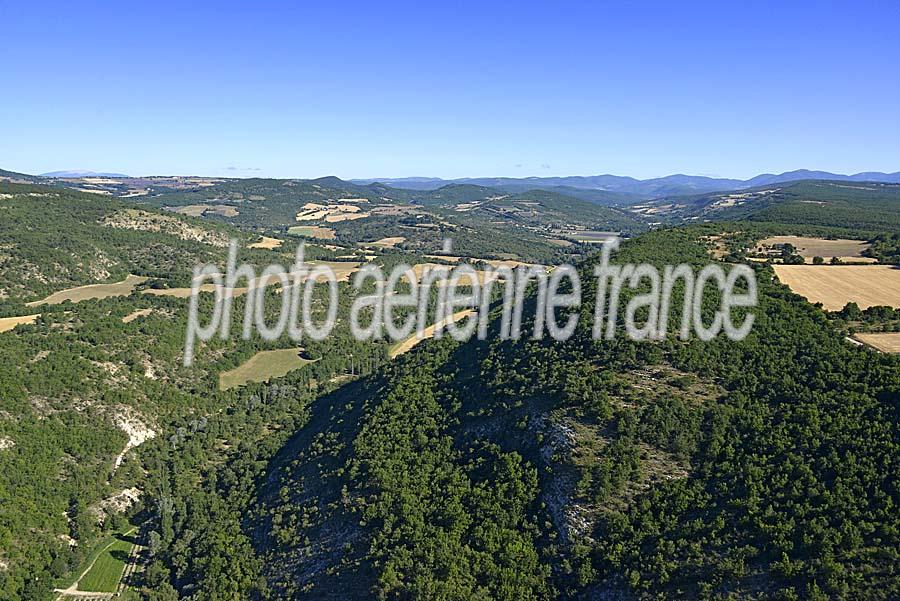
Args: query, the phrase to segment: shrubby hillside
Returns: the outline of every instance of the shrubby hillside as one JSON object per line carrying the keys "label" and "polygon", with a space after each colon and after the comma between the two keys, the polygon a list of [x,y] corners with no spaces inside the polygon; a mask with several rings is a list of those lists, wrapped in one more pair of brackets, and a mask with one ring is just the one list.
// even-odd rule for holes
{"label": "shrubby hillside", "polygon": [[896,232],[900,226],[900,184],[892,183],[831,181],[827,180],[806,180],[797,182],[777,183],[747,189],[688,196],[667,197],[633,207],[633,212],[651,219],[672,223],[697,220],[712,220],[717,221],[744,220],[804,226],[838,227],[873,232]]}
{"label": "shrubby hillside", "polygon": [[[204,559],[192,568],[163,572],[185,591],[239,591],[241,595],[320,599],[355,597],[544,599],[549,598],[895,598],[900,592],[898,565],[898,405],[900,377],[898,358],[861,351],[845,343],[818,310],[773,281],[768,268],[759,268],[761,300],[753,333],[744,341],[634,343],[623,340],[593,342],[584,328],[570,342],[429,342],[361,382],[312,402],[305,425],[269,460],[218,482],[216,496],[232,499],[235,525],[242,533],[240,552],[174,544],[162,563],[179,566],[199,552]],[[696,230],[669,230],[641,236],[622,249],[619,261],[707,261]],[[247,571],[234,579],[211,567],[225,563]]]}
{"label": "shrubby hillside", "polygon": [[154,209],[142,208],[112,198],[50,186],[0,183],[0,301],[32,301],[64,288],[85,284],[120,281],[129,274],[157,278],[180,278],[186,282],[194,264],[222,254],[229,237],[238,234],[218,224],[201,222],[164,214]]}
{"label": "shrubby hillside", "polygon": [[[97,542],[133,522],[148,549],[145,566],[128,593],[150,599],[378,598],[419,599],[895,598],[900,596],[898,503],[900,359],[851,346],[827,315],[775,281],[770,266],[757,265],[760,299],[753,333],[743,341],[594,342],[589,336],[594,290],[590,258],[580,265],[585,288],[581,327],[566,344],[546,341],[427,341],[393,361],[388,342],[362,343],[350,338],[347,317],[353,293],[342,283],[338,330],[327,341],[303,341],[305,365],[284,377],[222,390],[217,379],[263,350],[296,348],[292,340],[213,340],[199,347],[194,367],[180,366],[186,320],[185,299],[141,294],[36,308],[41,315],[0,339],[0,597],[48,600],[53,587],[69,582]],[[222,241],[233,235],[251,239],[223,223],[191,219],[106,197],[45,187],[2,184],[5,310],[20,315],[23,302],[77,284],[139,273],[162,287],[178,285],[201,256],[223,261]],[[614,261],[704,265],[722,227],[713,224],[652,231],[627,241]],[[725,260],[774,229],[765,222],[728,224]],[[290,262],[292,247],[244,251],[250,263]],[[889,258],[897,251],[893,234],[875,234],[872,252]],[[406,251],[377,252],[384,266],[418,259]],[[520,236],[512,252],[544,252],[535,241]],[[140,500],[120,506],[122,492],[136,489]],[[241,320],[245,299],[235,299],[234,328]],[[319,247],[312,256],[334,259],[337,252]],[[276,292],[268,291],[268,318],[277,306]],[[210,311],[212,295],[202,296],[201,311]],[[380,234],[358,226],[364,241]],[[705,298],[707,315],[716,298]]]}

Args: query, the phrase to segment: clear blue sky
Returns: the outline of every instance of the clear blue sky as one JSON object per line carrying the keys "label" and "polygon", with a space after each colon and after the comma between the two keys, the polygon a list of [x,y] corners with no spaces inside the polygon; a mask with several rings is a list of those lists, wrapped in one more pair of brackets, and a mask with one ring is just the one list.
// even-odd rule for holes
{"label": "clear blue sky", "polygon": [[60,169],[86,169],[141,174],[196,174],[273,177],[512,176],[614,173],[648,178],[677,172],[737,177],[802,168],[847,172],[900,169],[900,3],[894,1],[759,3],[630,3],[628,8],[600,2],[444,2],[432,7],[421,2],[309,3],[194,2],[187,6],[157,2],[0,2],[0,168],[36,173]]}

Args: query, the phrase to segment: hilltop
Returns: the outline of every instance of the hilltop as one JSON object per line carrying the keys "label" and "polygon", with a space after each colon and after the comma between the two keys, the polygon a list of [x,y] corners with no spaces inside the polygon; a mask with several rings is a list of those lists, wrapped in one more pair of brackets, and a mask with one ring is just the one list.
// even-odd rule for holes
{"label": "hilltop", "polygon": [[[743,343],[593,342],[585,329],[569,342],[429,341],[373,377],[314,402],[309,420],[268,463],[244,506],[259,569],[275,596],[310,599],[376,596],[391,598],[691,598],[725,595],[752,598],[828,595],[886,599],[900,591],[895,573],[898,517],[889,500],[898,494],[888,475],[898,468],[896,420],[890,401],[900,392],[896,358],[863,356],[823,325],[815,309],[763,276],[755,335]],[[647,234],[627,244],[618,261],[652,262],[669,252],[699,265],[706,260],[701,228]]]}
{"label": "hilltop", "polygon": [[846,183],[841,181],[813,180],[803,180],[783,184],[758,186],[753,188],[728,192],[686,196],[672,196],[630,206],[629,210],[638,215],[658,222],[673,223],[698,220],[747,220],[836,227],[872,231],[897,231],[900,227],[900,184],[873,182]]}
{"label": "hilltop", "polygon": [[863,172],[852,175],[844,175],[821,171],[813,171],[801,169],[777,174],[761,174],[746,180],[679,174],[641,180],[631,177],[611,175],[552,177],[537,177],[515,178],[506,177],[488,178],[463,178],[451,180],[436,178],[382,178],[351,180],[356,183],[378,182],[402,188],[431,190],[453,183],[480,185],[509,190],[520,190],[524,188],[553,190],[561,187],[575,191],[592,190],[606,192],[605,196],[596,197],[594,202],[616,204],[661,197],[741,189],[800,180],[819,179],[839,181],[900,183],[900,173]]}

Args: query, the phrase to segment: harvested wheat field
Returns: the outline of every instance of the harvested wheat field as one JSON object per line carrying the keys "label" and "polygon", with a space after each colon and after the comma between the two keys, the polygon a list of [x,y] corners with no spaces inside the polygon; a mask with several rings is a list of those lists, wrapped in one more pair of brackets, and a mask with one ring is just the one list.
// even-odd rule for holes
{"label": "harvested wheat field", "polygon": [[283,241],[279,239],[263,236],[261,240],[257,242],[248,245],[248,248],[255,249],[274,249],[278,248],[282,245]]}
{"label": "harvested wheat field", "polygon": [[499,260],[489,259],[483,261],[495,268],[510,267],[508,268],[515,269],[521,267],[529,267],[533,264],[515,260]]}
{"label": "harvested wheat field", "polygon": [[243,385],[249,382],[266,382],[273,378],[280,377],[311,362],[311,361],[300,356],[304,349],[293,348],[259,352],[247,361],[234,369],[221,373],[219,379],[219,389],[226,390]]}
{"label": "harvested wheat field", "polygon": [[423,330],[421,339],[417,334],[413,334],[409,337],[395,344],[390,350],[389,354],[392,359],[409,351],[422,341],[433,337],[438,326],[443,327],[450,323],[455,323],[475,313],[472,309],[467,309],[455,313],[448,318],[446,317]]}
{"label": "harvested wheat field", "polygon": [[311,261],[307,264],[311,266],[320,265],[325,265],[329,267],[334,271],[337,281],[349,281],[351,275],[360,269],[361,263],[359,262],[341,261]]}
{"label": "harvested wheat field", "polygon": [[58,304],[68,300],[74,303],[89,299],[100,299],[117,296],[126,296],[132,293],[137,285],[146,281],[146,277],[130,275],[123,281],[110,284],[94,284],[67,289],[52,294],[43,300],[26,303],[27,306],[35,306],[43,304]]}
{"label": "harvested wheat field", "polygon": [[345,221],[349,221],[366,218],[371,215],[368,213],[362,213],[356,212],[352,213],[346,212],[336,213],[329,214],[323,219],[327,223],[339,223]]}
{"label": "harvested wheat field", "polygon": [[31,315],[19,316],[14,317],[0,318],[0,333],[6,332],[14,329],[16,326],[24,324],[33,324],[40,315],[41,314],[35,314]]}
{"label": "harvested wheat field", "polygon": [[327,240],[331,240],[335,239],[335,232],[333,229],[329,228],[313,226],[293,226],[288,229],[288,233],[290,234]]}
{"label": "harvested wheat field", "polygon": [[441,260],[451,263],[457,263],[461,261],[464,257],[449,255],[430,254],[426,254],[425,257],[427,258]]}
{"label": "harvested wheat field", "polygon": [[185,215],[195,217],[201,217],[205,211],[207,207],[204,205],[187,205],[172,209],[174,212]]}
{"label": "harvested wheat field", "polygon": [[532,264],[510,259],[486,259],[445,255],[431,254],[433,255],[425,255],[425,257],[444,261],[452,263],[457,263],[461,262],[470,263],[481,261],[495,268],[508,267],[512,269],[522,266],[531,266]]}
{"label": "harvested wheat field", "polygon": [[[431,272],[435,272],[435,279],[433,283],[437,287],[448,286],[453,275],[453,271],[454,267],[450,265],[431,263],[423,263],[412,266],[413,271],[420,284],[425,276]],[[483,285],[489,281],[493,281],[497,279],[497,274],[493,272],[488,272],[480,270],[475,270],[478,285]],[[459,278],[457,286],[471,286],[473,283],[470,276],[464,274]],[[404,276],[403,281],[407,281]]]}
{"label": "harvested wheat field", "polygon": [[[193,289],[189,287],[179,287],[177,288],[151,289],[144,290],[143,293],[154,296],[163,296],[177,298],[190,298]],[[249,289],[254,289],[260,285],[259,280],[255,280],[248,286],[233,287],[230,296],[235,297],[239,297],[247,293]],[[212,293],[216,291],[216,285],[211,283],[204,283],[199,288],[199,292]],[[278,278],[273,278],[266,283],[269,285],[279,283]],[[243,278],[240,282],[247,282]]]}
{"label": "harvested wheat field", "polygon": [[187,205],[176,208],[170,208],[173,212],[194,217],[201,217],[207,214],[213,214],[228,217],[234,217],[240,214],[233,206],[227,205],[210,205],[200,204],[198,205]]}
{"label": "harvested wheat field", "polygon": [[[191,295],[191,288],[186,287],[182,288],[147,289],[142,292],[145,294],[155,296],[163,296],[177,298],[189,298]],[[202,284],[199,290],[202,292],[214,292],[216,287],[212,284]],[[246,288],[235,288],[235,297],[246,292]]]}
{"label": "harvested wheat field", "polygon": [[790,287],[792,291],[805,297],[812,303],[821,302],[826,310],[840,310],[849,302],[855,302],[863,309],[873,306],[884,305],[900,309],[900,268],[887,265],[821,265],[817,266],[797,265],[773,265],[779,280]]}
{"label": "harvested wheat field", "polygon": [[393,248],[407,239],[404,237],[386,237],[376,241],[366,244],[368,246],[373,246],[381,248]]}
{"label": "harvested wheat field", "polygon": [[830,240],[826,239],[797,236],[774,236],[761,241],[760,245],[764,247],[770,247],[781,244],[790,244],[796,248],[799,255],[805,258],[807,263],[811,263],[813,258],[818,256],[828,261],[833,257],[837,257],[844,262],[873,263],[877,260],[870,257],[863,257],[861,253],[872,245],[863,240],[841,239]]}
{"label": "harvested wheat field", "polygon": [[887,333],[859,333],[854,335],[854,338],[863,343],[885,353],[900,353],[900,332],[891,332]]}
{"label": "harvested wheat field", "polygon": [[[361,263],[345,261],[308,261],[306,265],[310,270],[317,265],[326,265],[332,269],[338,282],[349,281],[351,275],[359,269]],[[247,279],[240,279],[235,283],[243,283],[248,285],[234,287],[231,291],[231,297],[237,297],[242,296],[250,290],[254,290],[263,286],[280,285],[281,281],[278,277],[271,276],[264,284],[258,277],[247,284]],[[190,287],[180,287],[176,288],[150,289],[142,291],[146,294],[156,296],[164,296],[178,298],[190,298],[192,290]],[[215,293],[216,285],[212,283],[200,284],[199,292]],[[319,278],[318,281],[324,281],[325,278]],[[293,282],[292,277],[289,282]]]}

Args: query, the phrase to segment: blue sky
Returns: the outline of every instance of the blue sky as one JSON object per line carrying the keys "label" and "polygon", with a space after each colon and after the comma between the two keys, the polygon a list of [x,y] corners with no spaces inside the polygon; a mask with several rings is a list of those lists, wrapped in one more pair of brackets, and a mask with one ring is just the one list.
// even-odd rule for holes
{"label": "blue sky", "polygon": [[142,174],[189,174],[280,177],[529,176],[612,173],[645,178],[679,172],[732,177],[804,168],[843,172],[900,170],[900,3],[876,2],[714,3],[509,2],[369,3],[216,3],[0,2],[0,168],[36,173],[60,169],[87,169]]}

